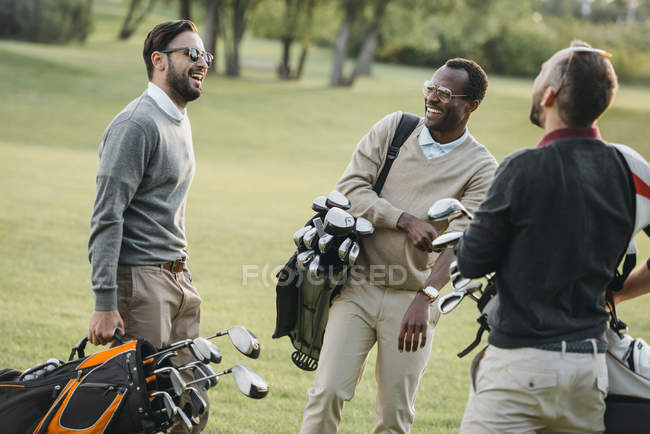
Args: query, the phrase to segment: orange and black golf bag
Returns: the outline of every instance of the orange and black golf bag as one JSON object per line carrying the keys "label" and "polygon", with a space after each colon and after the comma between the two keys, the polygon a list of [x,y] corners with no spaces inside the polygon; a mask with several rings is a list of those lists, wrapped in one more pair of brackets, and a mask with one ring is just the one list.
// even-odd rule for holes
{"label": "orange and black golf bag", "polygon": [[73,349],[68,362],[28,375],[13,369],[0,370],[0,431],[6,434],[44,433],[149,433],[162,431],[170,425],[164,411],[159,411],[164,404],[157,399],[151,399],[149,393],[171,386],[162,378],[155,378],[150,372],[156,360],[147,356],[156,353],[155,347],[145,340],[124,341],[118,346],[86,357],[83,352],[88,338],[84,338]]}

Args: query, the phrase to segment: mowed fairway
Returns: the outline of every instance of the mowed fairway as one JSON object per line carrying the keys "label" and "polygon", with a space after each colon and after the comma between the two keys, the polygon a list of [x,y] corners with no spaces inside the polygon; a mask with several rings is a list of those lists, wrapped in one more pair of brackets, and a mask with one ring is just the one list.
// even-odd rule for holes
{"label": "mowed fairway", "polygon": [[[275,272],[293,252],[292,233],[311,215],[310,204],[315,196],[329,192],[344,169],[359,138],[380,118],[396,109],[422,113],[421,83],[431,75],[431,70],[377,64],[372,77],[363,79],[350,89],[327,88],[330,54],[326,49],[312,52],[304,81],[287,83],[276,81],[274,69],[280,50],[279,42],[250,39],[244,44],[244,78],[210,77],[204,85],[204,95],[189,106],[198,169],[188,202],[187,223],[193,278],[203,298],[201,331],[203,336],[239,323],[258,333],[263,347],[259,360],[244,359],[225,340],[217,342],[224,354],[223,367],[242,362],[259,372],[270,384],[269,396],[259,402],[242,397],[228,376],[211,392],[212,408],[208,432],[297,433],[313,374],[298,370],[289,359],[292,349],[288,339],[271,340],[275,319]],[[86,247],[95,188],[97,146],[105,128],[116,113],[146,88],[146,77],[141,56],[142,40],[152,25],[167,18],[164,10],[151,17],[128,43],[114,41],[123,12],[121,1],[98,5],[96,31],[85,46],[49,46],[0,41],[0,242],[0,366],[24,369],[51,357],[66,358],[72,345],[86,333],[93,306]],[[429,365],[421,384],[416,405],[415,433],[456,432],[467,400],[470,356],[460,360],[454,355],[474,338],[476,308],[468,302],[439,322]],[[491,77],[487,98],[470,120],[470,131],[500,160],[515,149],[536,144],[543,132],[528,123],[531,81]],[[650,89],[623,85],[614,106],[599,124],[605,139],[629,144],[649,159]],[[374,354],[370,357],[355,397],[344,409],[341,433],[371,432],[374,422]],[[622,305],[619,312],[635,336],[650,340],[649,297]],[[641,261],[650,255],[650,245],[644,236],[638,237]],[[249,275],[257,267],[257,277]]]}

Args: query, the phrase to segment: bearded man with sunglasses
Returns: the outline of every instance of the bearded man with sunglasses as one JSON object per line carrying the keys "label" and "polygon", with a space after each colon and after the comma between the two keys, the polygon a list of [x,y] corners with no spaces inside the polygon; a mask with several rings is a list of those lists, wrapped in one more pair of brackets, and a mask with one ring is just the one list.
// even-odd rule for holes
{"label": "bearded man with sunglasses", "polygon": [[[198,337],[201,299],[193,284],[187,265],[188,254],[185,227],[186,197],[196,169],[190,125],[185,105],[201,96],[203,81],[214,56],[205,51],[196,27],[190,20],[164,22],[154,27],[145,40],[143,52],[149,83],[144,93],[125,107],[113,120],[106,130],[99,148],[99,165],[96,180],[97,190],[91,221],[89,256],[95,305],[90,321],[88,338],[94,345],[111,343],[115,330],[130,338],[143,338],[160,348],[179,340]],[[189,353],[183,349],[173,360],[177,366],[192,361]],[[207,409],[193,432],[200,432],[207,422]],[[179,425],[167,432],[181,431]]]}
{"label": "bearded man with sunglasses", "polygon": [[470,396],[461,426],[461,433],[516,432],[604,432],[605,397],[608,389],[604,334],[608,320],[604,295],[626,250],[635,226],[635,180],[620,148],[607,144],[601,137],[596,122],[612,103],[618,84],[608,53],[575,40],[570,47],[559,51],[544,63],[534,83],[530,121],[547,132],[535,148],[520,150],[507,157],[500,166],[488,194],[458,245],[457,259],[460,272],[471,279],[496,271],[497,305],[489,314],[489,345],[473,360]]}
{"label": "bearded man with sunglasses", "polygon": [[[378,388],[375,433],[408,433],[415,416],[414,403],[419,382],[429,359],[434,327],[439,315],[435,301],[436,291],[448,281],[448,270],[452,257],[450,250],[440,255],[432,253],[432,242],[439,232],[427,221],[427,210],[438,198],[457,197],[470,211],[476,209],[486,193],[496,168],[496,162],[489,152],[470,135],[466,125],[472,112],[477,109],[487,90],[487,77],[479,64],[465,59],[450,59],[423,87],[425,115],[401,147],[379,196],[373,189],[385,162],[388,149],[402,116],[401,111],[389,114],[372,127],[357,145],[350,163],[337,184],[337,188],[351,200],[353,215],[368,218],[376,227],[375,235],[364,240],[357,267],[332,303],[314,385],[307,393],[308,397],[301,433],[332,433],[337,431],[344,402],[351,399],[364,368],[369,351],[377,343],[376,377]],[[456,219],[448,230],[462,230],[467,221]]]}

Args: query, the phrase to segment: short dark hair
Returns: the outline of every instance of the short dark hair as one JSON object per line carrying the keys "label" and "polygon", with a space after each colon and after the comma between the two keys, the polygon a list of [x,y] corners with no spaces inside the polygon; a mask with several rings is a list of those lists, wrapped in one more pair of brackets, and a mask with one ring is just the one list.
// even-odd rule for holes
{"label": "short dark hair", "polygon": [[[589,126],[602,115],[611,103],[618,87],[617,76],[609,59],[597,53],[583,52],[572,52],[557,63],[557,69],[561,71],[562,83],[556,98],[558,106],[558,115],[569,126]],[[592,47],[590,45],[582,41],[574,40],[570,46]]]}
{"label": "short dark hair", "polygon": [[146,66],[148,78],[151,79],[153,75],[153,65],[151,60],[151,56],[154,51],[161,51],[167,48],[168,45],[177,35],[186,31],[198,32],[197,28],[193,22],[189,20],[176,20],[161,23],[155,26],[148,34],[145,40],[143,50],[143,56]]}
{"label": "short dark hair", "polygon": [[468,98],[481,102],[485,95],[488,85],[488,79],[484,70],[474,61],[462,58],[455,58],[447,60],[445,64],[446,67],[457,69],[464,69],[467,73],[469,77],[467,88],[463,92],[468,95]]}

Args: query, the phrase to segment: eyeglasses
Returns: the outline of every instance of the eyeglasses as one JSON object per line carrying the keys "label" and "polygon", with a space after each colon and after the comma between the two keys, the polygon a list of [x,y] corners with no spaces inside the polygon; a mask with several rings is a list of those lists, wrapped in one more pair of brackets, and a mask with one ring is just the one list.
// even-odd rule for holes
{"label": "eyeglasses", "polygon": [[213,54],[205,51],[200,51],[196,48],[192,47],[181,47],[179,48],[175,48],[164,50],[159,51],[166,54],[179,51],[185,51],[185,54],[187,54],[192,62],[197,62],[201,56],[206,63],[209,68],[214,60]]}
{"label": "eyeglasses", "polygon": [[558,51],[555,55],[563,53],[569,53],[569,59],[567,63],[566,67],[563,71],[560,79],[560,83],[555,93],[556,97],[564,85],[565,75],[570,68],[573,57],[573,53],[594,53],[602,56],[609,60],[612,56],[612,54],[601,49],[594,48],[590,47],[578,46],[570,47]]}
{"label": "eyeglasses", "polygon": [[439,100],[444,103],[447,103],[451,101],[453,97],[465,97],[470,95],[462,94],[455,94],[449,89],[443,86],[436,85],[430,80],[424,82],[422,92],[425,97],[428,97],[435,92]]}

